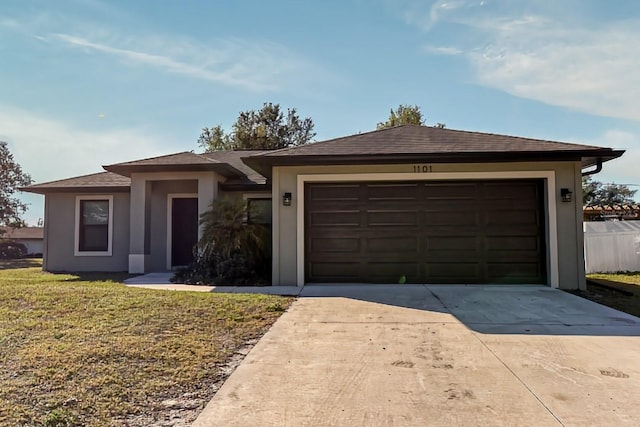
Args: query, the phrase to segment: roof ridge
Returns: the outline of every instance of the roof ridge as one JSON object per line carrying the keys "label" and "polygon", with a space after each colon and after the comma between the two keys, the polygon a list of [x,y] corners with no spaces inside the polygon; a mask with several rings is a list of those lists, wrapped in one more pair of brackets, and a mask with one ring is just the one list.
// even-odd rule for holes
{"label": "roof ridge", "polygon": [[184,154],[196,154],[192,151],[188,151],[184,150],[186,151],[177,152],[169,154],[154,156],[146,158],[133,160],[129,161],[115,163],[106,165],[102,165],[103,168],[105,168],[113,166],[126,165],[132,163],[145,161],[152,160],[169,157]]}
{"label": "roof ridge", "polygon": [[[215,163],[223,163],[225,162],[221,162],[215,159],[207,158],[209,157],[204,156],[204,152],[203,154],[197,153],[190,151],[192,152],[187,152],[193,154],[198,157],[210,162]],[[184,153],[179,153],[182,154]]]}

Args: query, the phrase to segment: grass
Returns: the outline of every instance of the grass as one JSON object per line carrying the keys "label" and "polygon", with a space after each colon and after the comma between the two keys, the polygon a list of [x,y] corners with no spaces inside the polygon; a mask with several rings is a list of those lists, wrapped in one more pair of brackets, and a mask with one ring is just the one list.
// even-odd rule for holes
{"label": "grass", "polygon": [[126,287],[117,281],[122,279],[122,275],[98,277],[43,273],[38,260],[21,260],[17,263],[0,261],[0,425],[23,426],[94,426],[143,425],[163,419],[164,400],[190,396],[205,402],[215,393],[214,385],[224,377],[223,371],[232,356],[249,341],[260,337],[290,304],[291,299],[277,296],[160,291]]}
{"label": "grass", "polygon": [[640,317],[640,273],[618,273],[616,274],[591,274],[587,276],[587,290],[573,292],[580,296],[635,316]]}

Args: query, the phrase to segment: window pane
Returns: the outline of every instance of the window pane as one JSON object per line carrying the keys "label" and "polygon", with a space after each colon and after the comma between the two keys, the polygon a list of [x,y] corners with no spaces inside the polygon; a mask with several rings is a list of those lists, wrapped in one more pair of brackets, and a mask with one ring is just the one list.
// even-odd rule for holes
{"label": "window pane", "polygon": [[104,252],[108,251],[109,245],[109,200],[80,200],[80,207],[79,242],[79,251],[92,252]]}
{"label": "window pane", "polygon": [[82,224],[86,225],[103,224],[108,224],[109,214],[109,204],[108,200],[83,200],[81,203],[81,208]]}
{"label": "window pane", "polygon": [[108,250],[108,225],[85,225],[81,234],[80,251],[94,251],[99,252]]}
{"label": "window pane", "polygon": [[251,215],[249,222],[260,224],[272,224],[272,203],[271,199],[249,199],[248,202]]}

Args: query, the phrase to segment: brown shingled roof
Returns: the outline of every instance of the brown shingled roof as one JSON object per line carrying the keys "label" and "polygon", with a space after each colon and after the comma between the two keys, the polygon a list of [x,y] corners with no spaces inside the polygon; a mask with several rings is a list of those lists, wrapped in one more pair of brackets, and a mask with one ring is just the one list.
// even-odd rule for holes
{"label": "brown shingled roof", "polygon": [[406,153],[413,154],[499,152],[508,152],[521,151],[525,152],[586,150],[601,149],[602,147],[494,134],[446,129],[425,126],[409,125],[405,125],[313,143],[306,145],[268,152],[262,155],[269,157],[312,155],[392,154]]}
{"label": "brown shingled roof", "polygon": [[608,160],[619,157],[623,152],[600,147],[503,135],[446,129],[425,126],[405,125],[318,142],[311,144],[268,152],[248,158],[246,164],[267,174],[273,165],[339,164],[368,162],[378,163],[389,163],[415,161],[426,162],[472,162],[497,161],[582,160],[584,166],[596,165],[597,159]]}
{"label": "brown shingled roof", "polygon": [[266,184],[266,178],[245,164],[241,159],[254,155],[258,155],[269,151],[261,150],[235,150],[231,151],[219,151],[201,154],[204,157],[228,164],[240,171],[245,176],[234,178],[230,178],[222,185],[228,187],[239,186],[243,186],[255,184]]}
{"label": "brown shingled roof", "polygon": [[214,170],[228,177],[226,182],[222,184],[223,188],[230,190],[251,189],[266,184],[266,178],[242,162],[242,158],[263,153],[263,150],[249,150],[245,151],[223,151],[200,154],[186,152],[105,166],[112,172],[105,172],[32,185],[20,189],[29,192],[43,194],[50,192],[71,192],[83,190],[100,191],[129,191],[131,179],[127,176],[134,171],[173,171]]}
{"label": "brown shingled roof", "polygon": [[227,163],[222,162],[215,159],[191,152],[183,152],[168,155],[121,163],[103,166],[107,171],[130,177],[131,173],[140,172],[165,172],[188,171],[215,171],[226,177],[241,177],[244,175],[239,170]]}
{"label": "brown shingled roof", "polygon": [[109,172],[98,173],[65,179],[42,183],[20,188],[20,190],[33,193],[44,194],[50,192],[73,192],[90,187],[92,191],[129,191],[130,185],[130,178]]}

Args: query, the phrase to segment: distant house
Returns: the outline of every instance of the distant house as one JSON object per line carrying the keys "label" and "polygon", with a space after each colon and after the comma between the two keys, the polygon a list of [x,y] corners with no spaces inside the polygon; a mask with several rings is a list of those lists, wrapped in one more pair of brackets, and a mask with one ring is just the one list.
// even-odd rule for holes
{"label": "distant house", "polygon": [[626,204],[624,205],[613,205],[591,206],[587,206],[583,208],[583,217],[584,221],[621,221],[640,220],[640,206],[636,204]]}
{"label": "distant house", "polygon": [[1,239],[11,240],[24,245],[27,249],[27,254],[34,255],[43,254],[44,250],[44,227],[25,227],[19,228],[1,227],[5,233],[0,236]]}
{"label": "distant house", "polygon": [[199,154],[188,152],[104,166],[105,172],[32,185],[22,190],[45,195],[45,243],[44,268],[49,271],[127,271],[134,273],[166,271],[188,263],[201,231],[197,220],[213,200],[224,196],[244,198],[272,215],[272,285],[303,285],[309,283],[361,283],[514,284],[541,284],[564,289],[584,288],[581,171],[621,156],[623,151],[600,147],[484,133],[406,125],[273,151],[228,151]]}

